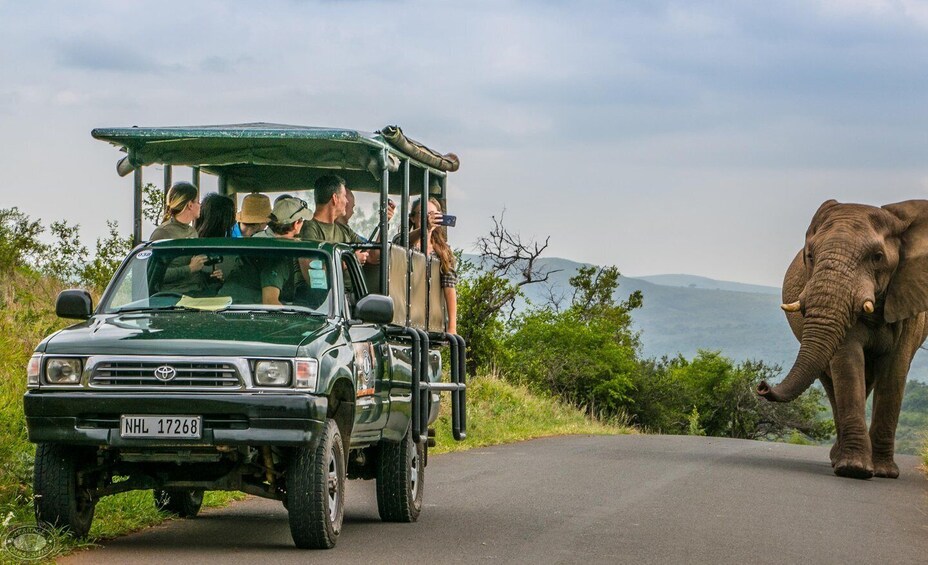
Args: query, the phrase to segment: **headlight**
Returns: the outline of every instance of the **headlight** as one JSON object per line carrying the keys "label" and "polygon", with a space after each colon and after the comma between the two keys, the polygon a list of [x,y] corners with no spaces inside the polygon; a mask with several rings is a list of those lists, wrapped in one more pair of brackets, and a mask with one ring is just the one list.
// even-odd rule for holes
{"label": "headlight", "polygon": [[35,354],[30,359],[27,366],[27,388],[35,388],[39,386],[39,384],[42,354]]}
{"label": "headlight", "polygon": [[305,360],[295,360],[296,370],[295,387],[304,389],[315,390],[317,381],[317,372],[318,364],[315,359],[309,359]]}
{"label": "headlight", "polygon": [[48,384],[59,385],[66,385],[79,384],[81,379],[82,363],[80,359],[66,358],[52,358],[47,361],[45,368],[45,380]]}
{"label": "headlight", "polygon": [[262,386],[285,386],[290,383],[291,367],[291,362],[282,360],[278,361],[262,360],[264,361],[257,361],[255,367],[255,384]]}

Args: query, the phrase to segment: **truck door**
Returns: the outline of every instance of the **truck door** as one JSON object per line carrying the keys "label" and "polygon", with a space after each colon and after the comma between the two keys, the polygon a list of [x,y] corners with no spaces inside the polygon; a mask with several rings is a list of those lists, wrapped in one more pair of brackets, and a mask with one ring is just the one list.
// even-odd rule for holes
{"label": "truck door", "polygon": [[354,354],[353,367],[356,398],[355,423],[352,435],[352,440],[363,440],[370,436],[378,436],[386,423],[389,411],[390,395],[389,397],[392,360],[390,349],[387,345],[385,333],[381,325],[362,323],[353,318],[354,304],[368,292],[354,253],[343,253],[342,260],[346,319],[351,319],[347,330]]}

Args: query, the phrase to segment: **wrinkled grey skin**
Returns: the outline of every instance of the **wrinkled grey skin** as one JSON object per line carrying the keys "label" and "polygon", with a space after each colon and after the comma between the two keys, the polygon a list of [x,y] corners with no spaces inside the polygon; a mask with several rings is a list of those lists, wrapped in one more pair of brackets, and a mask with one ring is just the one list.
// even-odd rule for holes
{"label": "wrinkled grey skin", "polygon": [[[855,204],[840,204],[831,199],[819,207],[806,234],[806,244],[788,268],[783,285],[783,304],[799,302],[800,311],[787,314],[788,321],[801,346],[796,361],[782,383],[773,387],[762,381],[756,392],[770,401],[787,402],[796,398],[818,378],[827,392],[835,417],[838,438],[831,451],[831,461],[836,475],[865,479],[873,476],[895,478],[900,474],[894,459],[894,440],[906,378],[912,359],[928,332],[928,200],[914,200],[878,207]],[[865,419],[865,401],[872,391],[874,396],[869,433]]]}

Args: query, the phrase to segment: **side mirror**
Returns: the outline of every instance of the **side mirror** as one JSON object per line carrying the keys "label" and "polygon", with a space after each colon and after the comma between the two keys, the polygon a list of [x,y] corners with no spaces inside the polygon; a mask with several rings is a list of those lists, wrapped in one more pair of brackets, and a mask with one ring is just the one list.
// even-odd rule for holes
{"label": "side mirror", "polygon": [[394,306],[392,298],[388,296],[377,294],[370,294],[359,300],[355,306],[355,317],[366,323],[388,324],[393,321],[394,313]]}
{"label": "side mirror", "polygon": [[85,290],[79,289],[69,289],[59,293],[56,302],[56,315],[63,318],[81,319],[85,320],[91,317],[93,308],[91,295]]}

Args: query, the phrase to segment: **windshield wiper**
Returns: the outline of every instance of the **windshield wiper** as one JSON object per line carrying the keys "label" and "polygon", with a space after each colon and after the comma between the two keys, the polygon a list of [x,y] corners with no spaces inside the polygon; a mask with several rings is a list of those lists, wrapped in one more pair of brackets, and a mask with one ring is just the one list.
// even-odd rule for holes
{"label": "windshield wiper", "polygon": [[232,305],[228,307],[217,311],[218,312],[224,312],[228,311],[243,312],[278,313],[305,314],[325,316],[326,314],[304,307],[299,306],[247,305]]}
{"label": "windshield wiper", "polygon": [[155,312],[178,311],[205,311],[202,309],[185,306],[171,305],[173,306],[167,306],[153,307],[149,306],[143,307],[119,308],[113,311],[116,313],[139,312]]}

